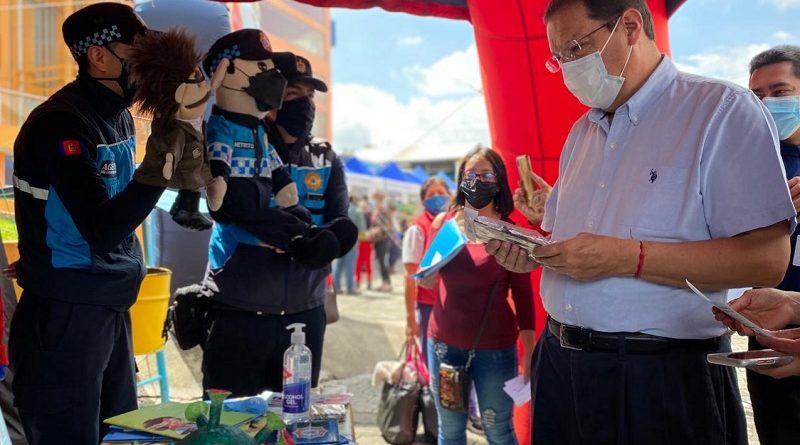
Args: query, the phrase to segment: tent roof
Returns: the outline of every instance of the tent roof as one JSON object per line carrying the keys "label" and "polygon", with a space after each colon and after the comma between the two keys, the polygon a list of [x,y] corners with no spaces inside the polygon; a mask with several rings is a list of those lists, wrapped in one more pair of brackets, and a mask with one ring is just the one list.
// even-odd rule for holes
{"label": "tent roof", "polygon": [[422,182],[423,182],[428,179],[429,175],[420,165],[416,165],[410,174],[412,175]]}
{"label": "tent roof", "polygon": [[388,162],[384,167],[377,175],[386,178],[393,179],[406,182],[421,183],[416,177],[408,173],[403,170],[394,162]]}
{"label": "tent roof", "polygon": [[[379,7],[385,10],[395,12],[403,12],[423,16],[430,16],[454,19],[471,20],[467,0],[296,0],[302,3],[323,7],[341,7],[355,9],[365,9],[375,7]],[[686,0],[666,0],[667,13],[670,17]],[[213,0],[225,2],[250,2],[258,0]]]}
{"label": "tent roof", "polygon": [[441,170],[440,169],[435,176],[440,179],[444,181],[447,185],[451,193],[455,193],[456,191],[456,185],[455,183],[450,176],[446,174]]}
{"label": "tent roof", "polygon": [[345,167],[348,172],[369,175],[373,175],[376,173],[367,164],[355,157],[352,157],[345,162]]}

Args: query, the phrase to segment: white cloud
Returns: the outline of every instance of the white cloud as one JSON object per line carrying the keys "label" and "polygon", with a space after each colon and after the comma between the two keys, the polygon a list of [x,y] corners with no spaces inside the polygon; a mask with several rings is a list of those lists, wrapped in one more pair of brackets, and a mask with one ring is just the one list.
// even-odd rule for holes
{"label": "white cloud", "polygon": [[398,46],[420,46],[423,42],[423,38],[420,36],[406,36],[398,39]]}
{"label": "white cloud", "polygon": [[474,93],[482,88],[479,62],[476,45],[473,44],[465,50],[455,52],[439,60],[429,67],[423,67],[416,65],[406,69],[406,73],[418,83],[418,89],[423,94],[436,97],[442,96]]}
{"label": "white cloud", "polygon": [[418,93],[406,101],[401,101],[391,93],[376,87],[353,83],[334,84],[333,109],[334,145],[339,152],[352,152],[372,147],[373,159],[383,154],[385,160],[400,153],[433,151],[438,155],[444,153],[464,153],[479,143],[489,146],[490,140],[485,102],[480,92],[481,80],[476,47],[473,45],[465,50],[453,53],[437,61],[428,67],[414,66],[403,71],[418,80]]}
{"label": "white cloud", "polygon": [[790,41],[794,40],[794,36],[791,34],[787,32],[783,31],[778,31],[771,35],[772,39],[777,41],[784,42]]}
{"label": "white cloud", "polygon": [[796,6],[800,6],[800,0],[761,0],[762,5],[764,3],[770,4],[776,6],[780,9],[783,9]]}
{"label": "white cloud", "polygon": [[384,159],[390,159],[393,155],[408,149],[414,143],[425,150],[449,152],[467,151],[479,142],[487,146],[490,141],[485,103],[482,97],[451,99],[437,99],[421,96],[411,98],[407,103],[402,103],[392,94],[371,86],[336,83],[333,106],[334,146],[340,152],[356,152],[366,147],[373,147],[385,153]]}
{"label": "white cloud", "polygon": [[676,63],[681,70],[695,74],[722,79],[747,87],[749,78],[749,61],[757,54],[771,47],[770,45],[763,43],[761,44],[752,44],[733,47],[719,48],[685,57],[677,58]]}

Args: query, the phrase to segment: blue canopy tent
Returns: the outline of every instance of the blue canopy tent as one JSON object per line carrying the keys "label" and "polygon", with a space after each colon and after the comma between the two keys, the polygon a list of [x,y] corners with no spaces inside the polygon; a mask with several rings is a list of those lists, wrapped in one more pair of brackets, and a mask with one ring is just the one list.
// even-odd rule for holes
{"label": "blue canopy tent", "polygon": [[418,165],[411,171],[411,174],[419,180],[423,182],[428,179],[430,175],[425,171],[425,169]]}
{"label": "blue canopy tent", "polygon": [[355,157],[350,157],[344,164],[347,173],[351,173],[369,175],[373,175],[375,174],[372,168],[371,168],[365,163]]}
{"label": "blue canopy tent", "polygon": [[378,174],[378,176],[385,178],[397,180],[403,182],[409,182],[417,184],[420,184],[425,181],[420,180],[413,175],[403,170],[394,162],[388,162],[384,167]]}
{"label": "blue canopy tent", "polygon": [[456,184],[449,175],[445,174],[443,170],[439,170],[435,176],[443,181],[447,184],[447,186],[451,193],[455,193],[457,188]]}

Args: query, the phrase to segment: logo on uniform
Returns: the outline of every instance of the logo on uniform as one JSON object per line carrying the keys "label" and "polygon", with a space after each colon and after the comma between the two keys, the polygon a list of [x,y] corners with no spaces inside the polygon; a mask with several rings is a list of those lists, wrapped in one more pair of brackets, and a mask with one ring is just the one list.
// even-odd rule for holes
{"label": "logo on uniform", "polygon": [[304,60],[298,57],[297,59],[296,57],[296,67],[298,72],[301,73],[306,73],[307,69],[307,68],[306,64]]}
{"label": "logo on uniform", "polygon": [[658,175],[656,170],[652,169],[650,171],[650,183],[654,183],[657,179]]}
{"label": "logo on uniform", "polygon": [[80,155],[82,151],[81,148],[81,143],[77,140],[65,140],[61,142],[61,150],[64,156],[71,156]]}
{"label": "logo on uniform", "polygon": [[319,190],[322,186],[322,179],[319,173],[312,171],[307,173],[304,177],[304,184],[308,190],[313,191]]}
{"label": "logo on uniform", "polygon": [[100,175],[103,177],[117,177],[117,170],[116,163],[111,160],[107,160],[102,163],[100,170]]}

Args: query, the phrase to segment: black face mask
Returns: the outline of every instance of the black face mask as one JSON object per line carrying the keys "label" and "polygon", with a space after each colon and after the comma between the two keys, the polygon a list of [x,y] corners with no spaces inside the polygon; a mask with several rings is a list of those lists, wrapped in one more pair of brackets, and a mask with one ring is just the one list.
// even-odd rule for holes
{"label": "black face mask", "polygon": [[497,183],[487,182],[476,180],[470,188],[468,181],[462,181],[460,187],[461,191],[465,194],[466,201],[475,209],[482,209],[492,202],[499,190]]}
{"label": "black face mask", "polygon": [[[265,71],[261,71],[252,76],[248,76],[249,86],[240,89],[255,99],[256,105],[258,110],[264,112],[281,108],[282,100],[287,84],[285,77],[276,69],[270,69]],[[238,90],[236,88],[232,88],[222,85],[226,89]],[[234,68],[245,74],[240,68],[236,67]]]}
{"label": "black face mask", "polygon": [[315,105],[309,97],[304,96],[285,102],[277,115],[276,123],[285,129],[291,135],[298,138],[310,135],[313,125],[315,117]]}
{"label": "black face mask", "polygon": [[130,106],[132,104],[137,91],[137,86],[129,81],[129,73],[126,61],[117,55],[110,47],[105,47],[109,52],[120,61],[122,68],[119,77],[113,78],[94,78],[97,80],[112,80],[117,82],[121,89],[126,106]]}

